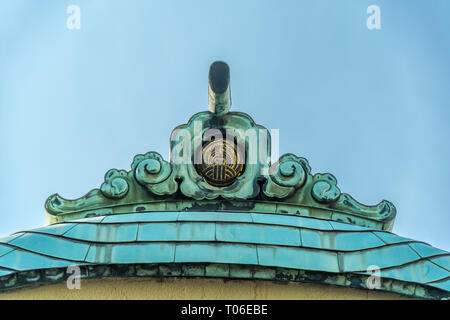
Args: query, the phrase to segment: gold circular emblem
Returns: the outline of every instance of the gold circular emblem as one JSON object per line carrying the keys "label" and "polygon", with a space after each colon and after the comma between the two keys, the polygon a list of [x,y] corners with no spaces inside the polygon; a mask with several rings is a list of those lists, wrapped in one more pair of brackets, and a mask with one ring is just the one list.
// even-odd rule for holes
{"label": "gold circular emblem", "polygon": [[202,149],[202,163],[197,166],[197,171],[206,179],[209,184],[216,186],[227,186],[234,182],[236,178],[242,174],[244,170],[244,154],[236,144],[225,139],[220,139],[209,142]]}

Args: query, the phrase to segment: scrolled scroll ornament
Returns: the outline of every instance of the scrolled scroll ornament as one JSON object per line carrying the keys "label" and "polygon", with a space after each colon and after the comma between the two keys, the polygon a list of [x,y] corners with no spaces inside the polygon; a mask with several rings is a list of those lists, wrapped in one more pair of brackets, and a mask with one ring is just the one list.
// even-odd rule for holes
{"label": "scrolled scroll ornament", "polygon": [[313,185],[311,189],[311,194],[315,201],[324,204],[328,204],[336,201],[339,197],[341,193],[338,187],[336,186],[337,182],[336,178],[332,175],[328,173],[324,174],[318,174],[314,175],[313,180]]}
{"label": "scrolled scroll ornament", "polygon": [[172,194],[176,192],[178,186],[173,177],[172,165],[168,162],[163,160],[162,156],[155,152],[149,152],[144,155],[137,155],[134,160],[131,166],[134,171],[134,175],[137,182],[156,195]]}
{"label": "scrolled scroll ornament", "polygon": [[269,170],[269,173],[273,172],[269,177],[263,191],[266,196],[279,198],[283,198],[289,196],[297,189],[304,185],[310,173],[310,168],[306,159],[298,157],[292,154],[286,154],[281,157],[278,162],[273,165]]}
{"label": "scrolled scroll ornament", "polygon": [[102,184],[100,189],[104,196],[114,199],[119,199],[124,197],[127,193],[129,189],[129,185],[127,179],[128,172],[121,170],[111,169],[106,173],[105,178],[105,182]]}

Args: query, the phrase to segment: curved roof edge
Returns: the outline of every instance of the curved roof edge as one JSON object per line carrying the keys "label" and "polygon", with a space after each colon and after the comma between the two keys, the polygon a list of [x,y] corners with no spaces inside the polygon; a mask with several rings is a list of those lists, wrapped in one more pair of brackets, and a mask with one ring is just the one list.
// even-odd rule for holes
{"label": "curved roof edge", "polygon": [[[204,264],[245,265],[249,268],[268,268],[293,270],[297,275],[293,281],[303,281],[302,273],[327,274],[318,278],[323,284],[334,283],[334,279],[342,285],[364,287],[362,283],[376,271],[384,290],[420,297],[450,298],[450,253],[416,240],[401,237],[389,232],[323,219],[285,214],[228,212],[213,212],[152,212],[115,214],[69,221],[14,234],[0,240],[0,287],[7,289],[22,285],[21,275],[39,281],[47,276],[43,270],[56,270],[74,265],[91,267],[115,265],[119,266],[163,264],[175,265]],[[231,273],[221,274],[226,279]]]}
{"label": "curved roof edge", "polygon": [[[369,289],[367,285],[369,275],[347,273],[342,274],[274,267],[216,263],[155,263],[153,264],[121,264],[99,265],[79,265],[81,279],[119,278],[138,277],[198,277],[247,280],[267,280],[283,282],[290,282],[324,284],[367,290],[372,290],[376,292],[389,292],[411,297],[427,299],[450,299],[450,295],[448,291],[426,285],[404,281],[384,278],[379,289]],[[67,272],[67,268],[51,268],[29,271],[23,271],[0,277],[0,298],[2,292],[35,286],[67,281],[70,276]]]}

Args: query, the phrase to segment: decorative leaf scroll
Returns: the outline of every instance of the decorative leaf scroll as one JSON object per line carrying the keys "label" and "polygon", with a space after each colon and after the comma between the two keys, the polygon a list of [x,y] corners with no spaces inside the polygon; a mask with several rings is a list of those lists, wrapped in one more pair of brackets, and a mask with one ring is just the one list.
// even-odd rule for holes
{"label": "decorative leaf scroll", "polygon": [[275,172],[270,175],[263,191],[266,196],[276,198],[284,198],[290,195],[298,188],[304,185],[310,174],[310,167],[307,160],[296,156],[292,154],[286,154],[281,157],[278,162],[269,169],[269,173]]}
{"label": "decorative leaf scroll", "polygon": [[311,192],[313,197],[317,202],[327,204],[336,201],[341,194],[339,189],[336,185],[337,183],[336,179],[333,175],[326,173],[328,174],[317,174],[314,176],[312,189]]}
{"label": "decorative leaf scroll", "polygon": [[305,183],[307,176],[310,172],[310,168],[308,163],[306,159],[298,157],[292,154],[288,154],[283,156],[279,161],[278,169],[276,174],[272,176],[274,182],[282,186],[288,187],[292,187],[297,188],[301,186]]}
{"label": "decorative leaf scroll", "polygon": [[123,170],[119,171],[115,169],[111,169],[106,173],[105,178],[105,182],[101,186],[101,190],[103,194],[107,197],[115,199],[119,199],[125,196],[129,190],[129,186],[127,180],[127,172]]}
{"label": "decorative leaf scroll", "polygon": [[[235,200],[235,204],[240,201],[241,211],[259,211],[251,204],[255,201],[275,205],[283,204],[300,208],[316,208],[325,211],[335,219],[363,225],[363,221],[375,221],[385,228],[391,228],[395,213],[395,208],[389,201],[383,201],[375,206],[367,206],[359,203],[347,194],[340,192],[335,177],[329,173],[312,175],[310,167],[306,159],[290,154],[283,155],[278,162],[269,167],[266,163],[246,163],[243,173],[230,184],[222,187],[210,184],[196,169],[193,163],[166,162],[157,152],[149,152],[142,155],[135,156],[130,171],[111,169],[106,173],[104,182],[99,189],[95,189],[77,200],[67,200],[56,194],[47,199],[46,208],[49,215],[59,217],[56,221],[67,219],[61,216],[67,214],[68,220],[73,213],[96,214],[120,212],[120,208],[131,207],[133,211],[154,210],[165,210],[165,203],[179,202],[180,211],[184,208],[182,204],[188,201],[193,202],[198,210],[211,210],[223,208],[226,202]],[[187,124],[177,128],[187,130],[194,137],[194,121],[200,121],[203,128],[213,127],[243,129],[255,128],[262,131],[267,129],[254,123],[248,115],[241,113],[227,113],[219,118],[210,112],[202,112],[193,116]],[[159,207],[148,206],[149,203],[160,203]],[[270,145],[270,139],[266,142]]]}
{"label": "decorative leaf scroll", "polygon": [[143,155],[136,155],[129,171],[112,169],[106,173],[104,182],[99,189],[94,189],[84,196],[78,199],[70,200],[64,198],[57,194],[50,196],[47,200],[45,206],[48,213],[53,214],[62,214],[86,210],[99,209],[124,204],[158,200],[156,196],[172,195],[177,191],[178,185],[174,178],[172,167],[170,163],[163,160],[162,156],[155,152],[150,152]]}
{"label": "decorative leaf scroll", "polygon": [[178,185],[173,178],[169,179],[173,171],[170,163],[163,160],[162,156],[155,152],[149,152],[144,155],[136,155],[131,166],[134,171],[134,176],[137,181],[149,191],[156,195],[168,195],[173,194],[178,190]]}

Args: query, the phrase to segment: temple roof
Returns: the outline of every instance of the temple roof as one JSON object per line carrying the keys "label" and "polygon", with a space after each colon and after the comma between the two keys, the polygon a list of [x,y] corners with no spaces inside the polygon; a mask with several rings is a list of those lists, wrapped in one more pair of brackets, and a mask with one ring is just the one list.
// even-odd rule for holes
{"label": "temple roof", "polygon": [[315,282],[367,289],[366,279],[369,275],[368,266],[376,266],[380,268],[381,284],[380,290],[394,292],[415,297],[434,298],[450,298],[450,254],[422,242],[398,236],[390,232],[322,219],[281,214],[225,212],[142,212],[101,216],[65,222],[14,234],[0,240],[0,289],[8,289],[36,283],[58,281],[67,277],[65,270],[67,266],[77,265],[83,267],[85,279],[109,276],[198,276],[247,279],[268,279],[284,281]]}
{"label": "temple roof", "polygon": [[45,205],[49,226],[16,233],[0,240],[0,291],[32,284],[59,281],[67,277],[66,267],[74,265],[80,266],[83,278],[146,276],[196,276],[245,279],[263,279],[331,284],[363,289],[373,288],[367,283],[375,273],[382,281],[374,290],[388,291],[416,297],[439,299],[450,298],[450,254],[419,241],[404,238],[391,233],[396,213],[395,205],[383,199],[376,205],[364,205],[339,189],[336,178],[330,173],[313,173],[307,159],[286,153],[272,164],[271,133],[245,113],[229,111],[231,105],[229,67],[221,62],[216,62],[210,68],[208,93],[210,111],[197,113],[186,123],[174,129],[170,139],[171,155],[167,161],[156,152],[135,155],[130,170],[111,169],[105,175],[104,183],[78,199],[68,200],[55,193],[48,198]]}

